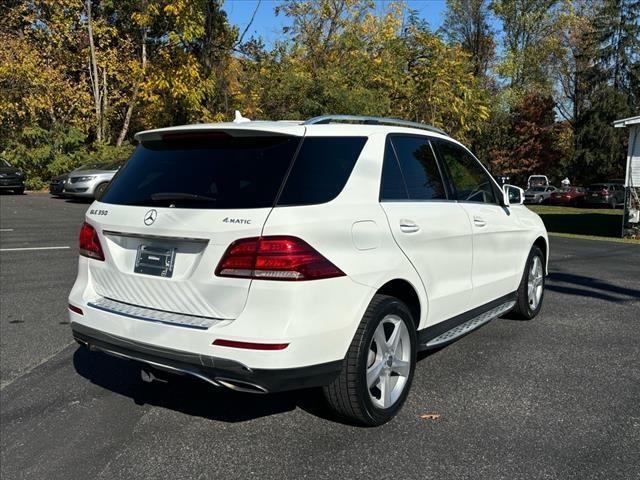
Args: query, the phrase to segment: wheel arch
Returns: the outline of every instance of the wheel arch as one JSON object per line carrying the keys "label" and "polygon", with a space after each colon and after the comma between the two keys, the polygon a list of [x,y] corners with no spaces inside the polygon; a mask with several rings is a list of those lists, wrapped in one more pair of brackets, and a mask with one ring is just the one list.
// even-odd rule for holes
{"label": "wheel arch", "polygon": [[548,243],[546,239],[542,236],[540,236],[534,241],[533,246],[537,246],[543,252],[544,258],[544,271],[545,275],[548,274]]}
{"label": "wheel arch", "polygon": [[404,302],[407,306],[414,320],[415,328],[419,330],[422,317],[426,309],[424,309],[417,290],[409,281],[400,278],[388,281],[377,290],[375,294],[381,294],[395,297]]}

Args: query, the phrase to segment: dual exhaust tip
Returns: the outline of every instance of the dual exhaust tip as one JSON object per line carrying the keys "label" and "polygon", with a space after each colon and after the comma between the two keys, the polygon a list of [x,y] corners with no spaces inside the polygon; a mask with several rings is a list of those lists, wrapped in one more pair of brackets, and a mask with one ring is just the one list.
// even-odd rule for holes
{"label": "dual exhaust tip", "polygon": [[[239,380],[222,377],[214,377],[213,379],[207,378],[206,381],[211,384],[218,387],[223,387],[232,390],[245,393],[264,394],[268,393],[267,389],[259,385]],[[143,367],[140,372],[142,381],[149,383],[157,382],[160,383],[168,383],[168,379],[161,376],[155,371],[144,368]],[[191,372],[185,371],[188,375]],[[203,378],[198,376],[200,378],[204,380]]]}
{"label": "dual exhaust tip", "polygon": [[223,377],[210,377],[201,373],[184,368],[178,368],[176,367],[148,361],[129,354],[118,352],[92,344],[82,339],[76,337],[75,340],[81,345],[88,348],[89,350],[100,351],[109,355],[139,362],[149,365],[152,368],[146,367],[142,367],[140,372],[142,381],[149,383],[157,382],[160,383],[168,383],[168,378],[164,377],[161,372],[166,371],[173,373],[195,377],[217,387],[221,387],[236,391],[245,393],[264,394],[269,393],[267,389],[260,385],[240,380]]}

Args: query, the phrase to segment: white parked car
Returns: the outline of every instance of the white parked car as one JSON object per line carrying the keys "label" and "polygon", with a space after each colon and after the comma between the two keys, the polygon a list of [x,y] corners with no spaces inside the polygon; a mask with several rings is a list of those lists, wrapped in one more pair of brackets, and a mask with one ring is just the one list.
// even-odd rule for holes
{"label": "white parked car", "polygon": [[464,146],[433,127],[390,119],[328,115],[303,122],[247,122],[184,126],[137,133],[139,147],[113,180],[103,198],[90,206],[80,233],[79,274],[68,299],[73,335],[83,346],[143,363],[143,378],[150,380],[166,371],[197,377],[214,385],[247,392],[262,393],[321,386],[332,409],[349,420],[367,425],[382,425],[399,411],[409,392],[419,350],[440,347],[507,311],[525,320],[535,317],[541,309],[548,254],[547,232],[539,217],[522,205],[523,190],[507,185],[502,190],[483,166]]}

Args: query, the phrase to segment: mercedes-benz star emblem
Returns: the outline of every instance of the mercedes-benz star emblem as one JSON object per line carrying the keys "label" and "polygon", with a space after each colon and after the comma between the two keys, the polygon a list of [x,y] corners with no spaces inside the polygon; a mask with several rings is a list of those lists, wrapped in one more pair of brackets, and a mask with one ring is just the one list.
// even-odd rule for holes
{"label": "mercedes-benz star emblem", "polygon": [[148,226],[152,225],[155,221],[157,217],[157,211],[154,209],[150,209],[145,215],[144,220],[144,224]]}

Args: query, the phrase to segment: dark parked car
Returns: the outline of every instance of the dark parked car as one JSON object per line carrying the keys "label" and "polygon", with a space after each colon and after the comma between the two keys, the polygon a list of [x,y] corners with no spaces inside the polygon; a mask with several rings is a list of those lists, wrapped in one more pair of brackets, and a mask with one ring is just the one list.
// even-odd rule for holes
{"label": "dark parked car", "polygon": [[49,185],[49,193],[54,196],[64,197],[64,184],[69,174],[62,174],[64,175],[59,175],[51,179]]}
{"label": "dark parked car", "polygon": [[586,204],[595,205],[605,205],[614,208],[619,204],[623,203],[625,192],[622,184],[610,183],[596,183],[588,186],[585,201]]}
{"label": "dark parked car", "polygon": [[23,194],[25,190],[25,183],[26,177],[22,171],[17,168],[12,166],[7,160],[0,158],[0,190],[9,190],[16,194]]}
{"label": "dark parked car", "polygon": [[581,205],[584,203],[585,193],[585,189],[582,187],[564,187],[550,195],[549,199],[549,203],[553,205],[566,205],[576,207]]}

